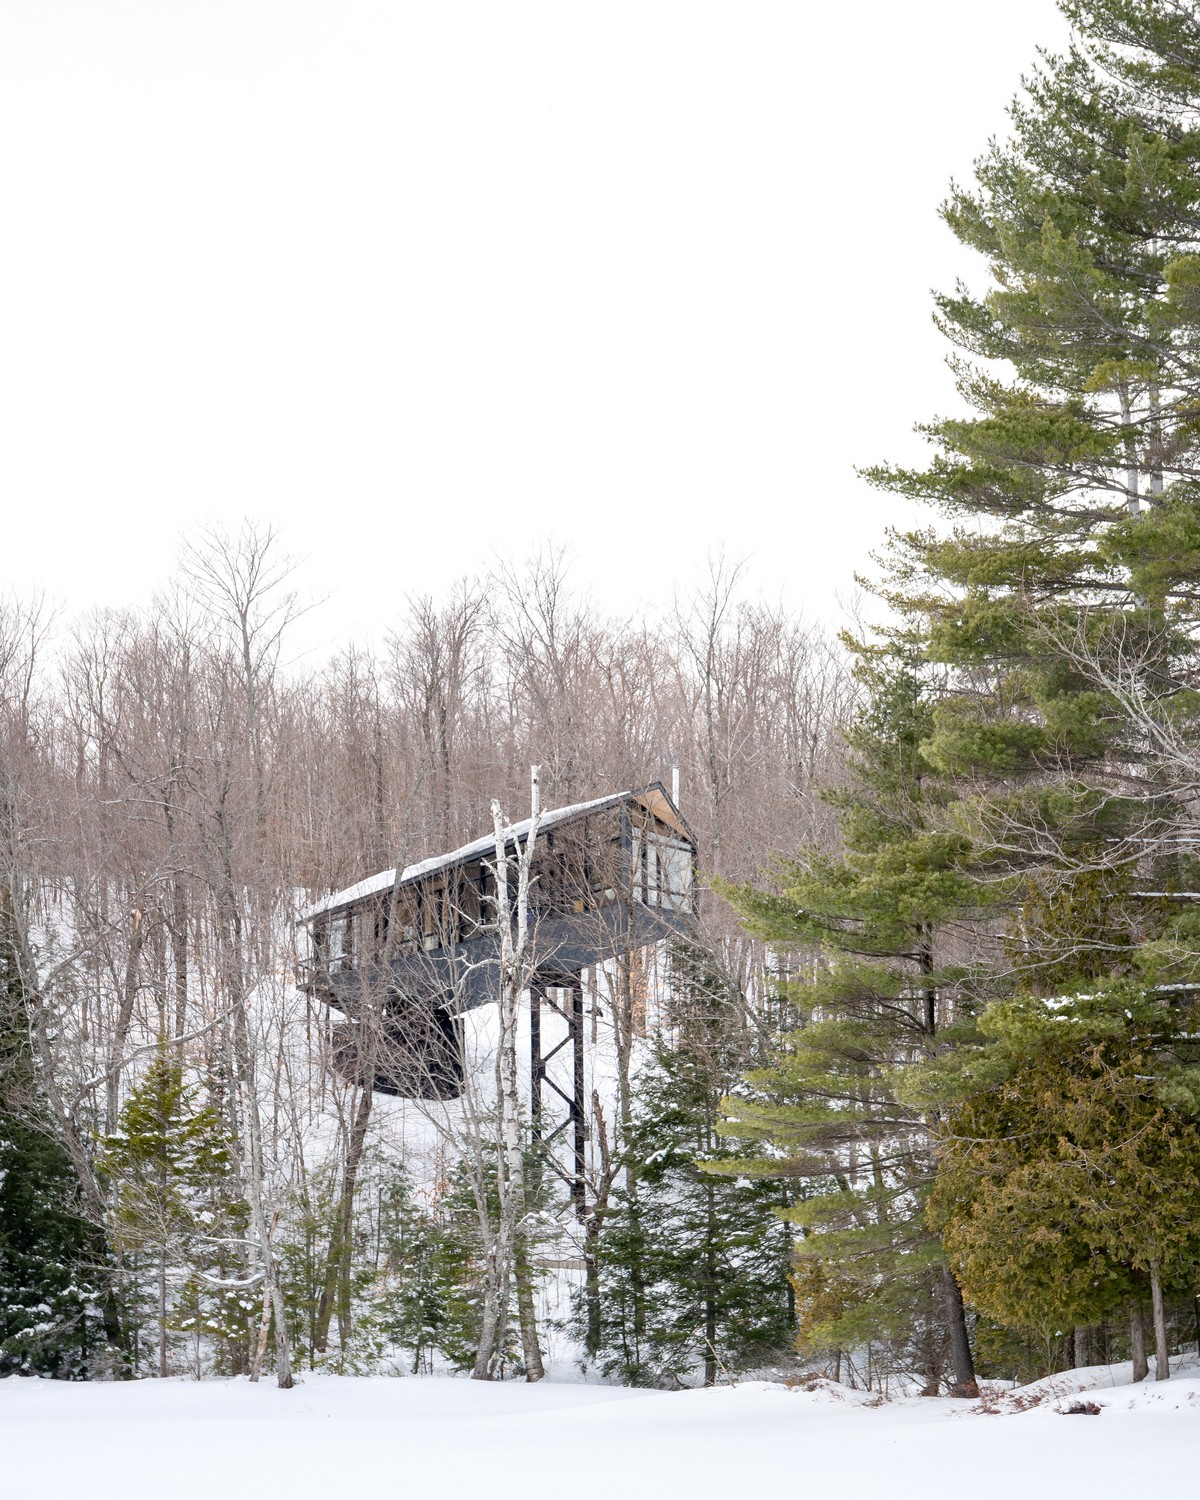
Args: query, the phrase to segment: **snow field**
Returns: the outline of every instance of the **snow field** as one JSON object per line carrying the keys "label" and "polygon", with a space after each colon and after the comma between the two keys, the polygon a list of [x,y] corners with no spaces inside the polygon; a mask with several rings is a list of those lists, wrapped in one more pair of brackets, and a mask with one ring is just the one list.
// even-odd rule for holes
{"label": "snow field", "polygon": [[[8,1500],[193,1500],[244,1500],[277,1493],[291,1500],[330,1500],[345,1493],[501,1500],[667,1500],[672,1497],[775,1495],[924,1500],[937,1493],[969,1493],[973,1500],[1126,1497],[1162,1488],[1171,1495],[1195,1494],[1196,1457],[1200,1450],[1200,1376],[1185,1375],[1157,1387],[1113,1384],[1122,1372],[1071,1371],[1061,1397],[1028,1410],[988,1415],[969,1402],[909,1399],[878,1405],[860,1394],[828,1386],[809,1391],[759,1383],[670,1394],[582,1384],[475,1383],[465,1379],[308,1376],[290,1393],[240,1380],[76,1385],[14,1378],[0,1381],[0,1494]],[[1058,1410],[1084,1384],[1100,1416],[1065,1418]]]}

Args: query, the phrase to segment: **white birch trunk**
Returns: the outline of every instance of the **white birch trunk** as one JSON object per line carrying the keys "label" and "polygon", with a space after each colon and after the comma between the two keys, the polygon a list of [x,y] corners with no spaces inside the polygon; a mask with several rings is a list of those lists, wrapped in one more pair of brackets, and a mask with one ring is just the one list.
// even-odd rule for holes
{"label": "white birch trunk", "polygon": [[[244,1154],[243,1168],[248,1170],[247,1201],[255,1234],[260,1250],[264,1275],[264,1297],[269,1293],[275,1314],[276,1374],[279,1388],[292,1388],[290,1340],[277,1275],[272,1243],[274,1223],[279,1211],[268,1221],[265,1197],[261,1121],[258,1104],[252,1046],[246,1012],[245,995],[239,994],[234,1006],[234,1031],[243,1106],[242,1110],[248,1149]],[[259,1372],[254,1369],[250,1378],[257,1381]]]}
{"label": "white birch trunk", "polygon": [[[498,1016],[499,1030],[496,1059],[497,1112],[499,1157],[497,1167],[499,1214],[485,1281],[485,1303],[480,1345],[473,1374],[475,1378],[489,1378],[502,1340],[525,1209],[524,1150],[517,1041],[521,996],[528,982],[530,964],[529,901],[530,870],[541,813],[536,802],[525,847],[515,846],[517,883],[515,911],[510,893],[508,843],[511,830],[497,800],[492,805],[495,846],[496,903],[499,946]],[[544,1373],[535,1325],[528,1312],[521,1319],[523,1351],[528,1379],[540,1380]]]}

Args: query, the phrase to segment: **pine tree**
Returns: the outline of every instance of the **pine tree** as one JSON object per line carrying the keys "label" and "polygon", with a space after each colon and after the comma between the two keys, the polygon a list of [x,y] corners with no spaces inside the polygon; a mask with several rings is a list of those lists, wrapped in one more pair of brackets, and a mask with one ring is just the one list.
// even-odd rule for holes
{"label": "pine tree", "polygon": [[[977,163],[973,186],[955,189],[944,212],[952,232],[987,260],[993,286],[981,297],[962,287],[937,303],[967,414],[925,427],[936,454],[924,470],[873,469],[875,482],[937,507],[953,524],[897,539],[887,595],[948,684],[922,746],[929,764],[957,789],[960,817],[1000,873],[1022,877],[1005,948],[989,957],[995,1006],[981,1017],[982,1036],[1009,1036],[1016,1015],[1032,1040],[1018,1063],[995,1041],[925,1065],[898,1094],[933,1118],[943,1157],[933,1207],[977,1305],[1001,1318],[1044,1329],[1105,1311],[1150,1273],[1146,1253],[1108,1248],[1107,1234],[1152,1178],[1128,1151],[1130,1121],[1139,1117],[1147,1151],[1158,1140],[1189,1203],[1188,1089],[1164,1074],[1118,1006],[1106,1015],[1112,1034],[1101,1045],[1089,1010],[1101,995],[1126,994],[1129,1016],[1159,1015],[1198,977],[1195,922],[1163,910],[1163,900],[1196,888],[1190,787],[1200,723],[1195,704],[1196,574],[1200,561],[1200,431],[1194,419],[1200,384],[1200,239],[1195,230],[1200,188],[1200,18],[1193,8],[1138,0],[1069,0],[1061,6],[1078,30],[1065,56],[1044,58],[1011,111],[1012,133]],[[1080,1150],[1107,1172],[1109,1201],[1093,1203],[1078,1181]],[[1155,1222],[1148,1200],[1125,1226]],[[1156,1233],[1164,1246],[1178,1237],[1165,1222]],[[1181,1091],[1170,1111],[1162,1090]]]}
{"label": "pine tree", "polygon": [[470,1368],[474,1361],[474,1343],[463,1336],[461,1292],[467,1280],[469,1253],[458,1232],[459,1226],[436,1198],[430,1203],[414,1188],[406,1168],[390,1172],[379,1193],[375,1231],[375,1265],[363,1279],[360,1310],[355,1320],[355,1347],[373,1367],[381,1360],[402,1357],[413,1373],[432,1368],[432,1356],[448,1345],[451,1361],[459,1368]]}
{"label": "pine tree", "polygon": [[[1011,110],[1012,132],[977,163],[973,186],[955,189],[943,212],[952,232],[988,262],[993,287],[982,297],[963,288],[937,299],[938,322],[954,349],[952,362],[969,415],[938,420],[922,429],[937,452],[926,469],[875,468],[871,480],[934,506],[953,522],[950,531],[925,529],[895,540],[888,598],[918,633],[927,659],[947,665],[954,687],[936,708],[926,751],[934,766],[969,783],[980,824],[1017,867],[1081,862],[1080,847],[1117,862],[1169,833],[1180,809],[1166,778],[1155,774],[1144,701],[1179,725],[1187,707],[1200,521],[1196,505],[1200,430],[1195,423],[1197,302],[1195,211],[1200,194],[1200,133],[1193,128],[1200,79],[1179,61],[1196,55],[1200,24],[1190,10],[1105,1],[1062,7],[1082,30],[1064,57],[1045,57]],[[1107,43],[1119,35],[1135,52],[1119,56]]]}
{"label": "pine tree", "polygon": [[[199,1102],[200,1086],[187,1080],[179,1054],[164,1040],[121,1110],[117,1131],[102,1139],[98,1167],[113,1192],[109,1228],[113,1243],[128,1260],[147,1256],[154,1268],[153,1315],[157,1328],[157,1373],[165,1378],[170,1372],[170,1335],[177,1322],[194,1334],[196,1318],[207,1319],[211,1332],[228,1338],[231,1318],[248,1334],[252,1309],[247,1297],[231,1304],[220,1281],[210,1268],[228,1266],[229,1256],[220,1252],[244,1236],[244,1219],[234,1206],[240,1202],[228,1189],[234,1168],[229,1138],[217,1109]],[[171,1293],[172,1280],[186,1287],[182,1306],[176,1309]],[[211,1294],[224,1317],[202,1304]]]}
{"label": "pine tree", "polygon": [[[701,949],[679,944],[674,953],[669,1035],[657,1038],[635,1081],[635,1107],[624,1154],[626,1186],[615,1193],[597,1253],[600,1296],[598,1365],[605,1374],[635,1385],[680,1384],[699,1368],[708,1386],[730,1371],[769,1364],[789,1350],[795,1333],[788,1279],[792,1235],[776,1213],[788,1201],[782,1185],[744,1177],[738,1169],[750,1153],[716,1134],[721,1101],[747,1059],[748,1040],[730,984]],[[589,1311],[582,1298],[576,1310],[577,1332],[588,1332]]]}
{"label": "pine tree", "polygon": [[886,650],[859,654],[865,705],[849,734],[851,784],[831,795],[839,809],[844,855],[834,860],[811,850],[780,867],[774,893],[750,887],[729,893],[753,930],[779,949],[822,954],[822,970],[787,991],[803,1023],[782,1039],[772,1064],[748,1075],[756,1097],[728,1100],[724,1130],[742,1139],[766,1141],[775,1153],[756,1162],[755,1172],[802,1180],[805,1193],[787,1214],[803,1231],[797,1254],[820,1265],[798,1275],[802,1302],[814,1281],[837,1287],[840,1314],[813,1322],[834,1349],[888,1340],[936,1393],[947,1356],[953,1367],[952,1389],[973,1391],[974,1375],[959,1291],[937,1240],[925,1221],[925,1203],[935,1168],[933,1120],[901,1100],[896,1081],[912,1065],[951,1046],[969,1029],[978,998],[978,973],[956,961],[955,934],[987,911],[995,896],[978,882],[971,841],[950,818],[953,790],[925,753],[936,703],[912,649],[899,641]]}
{"label": "pine tree", "polygon": [[[479,1161],[471,1157],[456,1164],[435,1203],[437,1233],[433,1248],[432,1269],[437,1298],[437,1349],[456,1369],[475,1369],[482,1320],[486,1263],[485,1242],[480,1230],[476,1186],[479,1176]],[[495,1378],[523,1371],[515,1283],[506,1306],[501,1311],[502,1334],[495,1353]],[[494,1168],[485,1167],[484,1178],[488,1185],[487,1207],[494,1224],[500,1213],[500,1201],[492,1186],[495,1180]],[[530,1194],[536,1204],[536,1186],[529,1182]]]}
{"label": "pine tree", "polygon": [[401,1171],[393,1178],[381,1200],[379,1237],[388,1289],[386,1330],[394,1344],[411,1351],[413,1374],[418,1372],[437,1348],[454,1316],[448,1290],[462,1279],[458,1274],[446,1274],[452,1264],[457,1273],[462,1263],[453,1254],[453,1225],[440,1225],[433,1211],[416,1197],[406,1172]]}
{"label": "pine tree", "polygon": [[29,1032],[30,1023],[8,892],[0,888],[0,1375],[19,1373],[80,1380],[107,1364],[108,1346],[101,1311],[108,1269],[103,1233],[86,1216],[79,1183],[66,1150],[57,1137],[41,1093]]}
{"label": "pine tree", "polygon": [[296,1363],[307,1361],[312,1369],[317,1367],[321,1308],[328,1275],[327,1248],[336,1210],[335,1166],[316,1167],[304,1175],[295,1201],[277,1232],[275,1240],[281,1287],[290,1319],[291,1346]]}

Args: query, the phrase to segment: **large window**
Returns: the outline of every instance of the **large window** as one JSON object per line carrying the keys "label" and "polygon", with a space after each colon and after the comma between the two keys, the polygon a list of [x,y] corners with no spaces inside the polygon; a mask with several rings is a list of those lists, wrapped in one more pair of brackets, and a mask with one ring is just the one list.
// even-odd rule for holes
{"label": "large window", "polygon": [[675,910],[691,910],[694,875],[691,849],[686,846],[664,840],[659,852],[660,892],[663,905]]}
{"label": "large window", "polygon": [[328,954],[330,970],[335,971],[352,967],[354,958],[353,929],[352,915],[346,911],[333,916],[329,929],[329,939]]}
{"label": "large window", "polygon": [[676,911],[689,911],[692,905],[693,877],[692,851],[688,845],[658,834],[634,829],[632,836],[632,882],[634,898],[648,905]]}

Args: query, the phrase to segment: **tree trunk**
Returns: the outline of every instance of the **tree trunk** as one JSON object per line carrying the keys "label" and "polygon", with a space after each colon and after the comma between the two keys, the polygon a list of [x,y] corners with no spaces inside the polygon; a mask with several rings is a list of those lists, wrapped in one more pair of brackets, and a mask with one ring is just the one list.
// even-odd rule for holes
{"label": "tree trunk", "polygon": [[705,1370],[704,1383],[706,1387],[716,1387],[719,1369],[716,1353],[717,1320],[715,1302],[710,1298],[705,1305],[705,1327],[706,1345],[704,1366]]}
{"label": "tree trunk", "polygon": [[[272,1278],[269,1274],[264,1277],[263,1294],[258,1337],[249,1372],[250,1381],[255,1384],[259,1379],[266,1349],[270,1324],[272,1301]],[[281,1210],[277,1207],[274,1211],[268,1231],[265,1250],[268,1255],[272,1253],[271,1248],[274,1234],[278,1224]]]}
{"label": "tree trunk", "polygon": [[116,1129],[120,1092],[120,1079],[125,1059],[124,1054],[133,1015],[139,983],[139,965],[146,934],[146,926],[142,909],[135,908],[117,1018],[109,1049],[106,1089],[106,1108],[105,1129],[108,1134]]}
{"label": "tree trunk", "polygon": [[[617,989],[614,1006],[614,1024],[617,1043],[619,1134],[613,1150],[618,1155],[630,1142],[633,1114],[632,1062],[636,1032],[631,955],[627,952],[619,956],[617,964]],[[635,1340],[640,1350],[646,1332],[645,1291],[642,1256],[638,1248],[630,1273],[633,1295],[633,1323]],[[630,1152],[625,1159],[625,1190],[632,1216],[636,1223],[638,1192],[636,1164]],[[640,1239],[635,1236],[634,1245],[640,1247]]]}
{"label": "tree trunk", "polygon": [[594,1135],[600,1160],[600,1172],[594,1186],[592,1202],[584,1221],[583,1255],[585,1270],[584,1290],[586,1315],[585,1350],[591,1360],[599,1354],[602,1335],[602,1315],[601,1286],[598,1258],[600,1240],[608,1210],[611,1191],[620,1167],[614,1158],[599,1092],[593,1088],[592,1107]]}
{"label": "tree trunk", "polygon": [[[501,1350],[515,1260],[523,1235],[526,1200],[517,1039],[520,998],[529,981],[529,873],[536,842],[540,814],[535,767],[533,783],[533,815],[524,847],[515,845],[517,884],[515,910],[509,894],[509,829],[498,801],[492,803],[495,857],[496,911],[500,943],[499,983],[497,996],[499,1027],[495,1073],[498,1114],[498,1156],[496,1172],[499,1206],[485,1293],[481,1341],[472,1378],[490,1378],[497,1350]],[[542,1364],[531,1292],[523,1298],[518,1284],[518,1309],[526,1367],[531,1379],[541,1379]]]}
{"label": "tree trunk", "polygon": [[517,1295],[518,1313],[521,1334],[523,1358],[528,1382],[534,1383],[544,1378],[545,1371],[539,1344],[533,1292],[533,1282],[526,1237],[522,1234],[517,1237],[514,1259]]}
{"label": "tree trunk", "polygon": [[1160,388],[1156,380],[1149,387],[1149,404],[1151,416],[1149,451],[1150,483],[1150,506],[1160,505],[1164,487],[1164,462]]}
{"label": "tree trunk", "polygon": [[294,1384],[291,1361],[290,1335],[286,1324],[286,1310],[281,1290],[273,1266],[269,1277],[275,1323],[275,1334],[277,1387],[290,1390]]}
{"label": "tree trunk", "polygon": [[600,1225],[594,1214],[589,1219],[586,1227],[584,1246],[586,1319],[585,1350],[590,1359],[594,1359],[599,1353],[602,1331],[601,1289],[597,1256]]}
{"label": "tree trunk", "polygon": [[1119,398],[1121,417],[1121,424],[1126,462],[1125,489],[1127,511],[1136,518],[1141,515],[1140,492],[1140,474],[1132,410],[1126,384],[1122,381],[1119,386]]}
{"label": "tree trunk", "polygon": [[1159,1265],[1156,1260],[1150,1263],[1149,1271],[1150,1277],[1155,1345],[1155,1380],[1167,1380],[1170,1376],[1166,1322]]}
{"label": "tree trunk", "polygon": [[979,1393],[967,1331],[964,1306],[960,1287],[951,1268],[947,1265],[942,1272],[944,1298],[950,1345],[951,1364],[953,1379],[950,1394],[956,1397],[977,1398]]}
{"label": "tree trunk", "polygon": [[[372,1078],[364,1077],[349,1134],[341,1188],[327,1255],[324,1281],[318,1306],[315,1347],[321,1353],[327,1350],[330,1324],[336,1307],[340,1337],[343,1348],[348,1344],[350,1333],[350,1286],[354,1201],[373,1100]],[[368,1038],[366,1062],[373,1068],[374,1049]]]}
{"label": "tree trunk", "polygon": [[718,1374],[717,1345],[717,1294],[716,1258],[715,1189],[710,1180],[705,1182],[706,1220],[705,1268],[705,1333],[704,1382],[706,1387],[716,1386]]}
{"label": "tree trunk", "polygon": [[177,879],[172,882],[172,913],[170,931],[174,977],[174,1001],[175,1005],[174,1032],[177,1039],[185,1034],[187,1027],[188,989],[188,922],[187,899],[182,882]]}
{"label": "tree trunk", "polygon": [[242,974],[242,931],[240,914],[236,906],[233,883],[230,877],[225,891],[230,919],[226,955],[227,979],[231,999],[232,1023],[237,1080],[242,1093],[243,1117],[247,1137],[242,1167],[248,1170],[248,1181],[244,1182],[247,1204],[263,1258],[263,1268],[275,1312],[275,1335],[277,1383],[282,1388],[292,1387],[290,1343],[282,1295],[278,1285],[272,1245],[275,1215],[268,1221],[266,1211],[261,1125],[253,1050],[247,1013],[247,993]]}
{"label": "tree trunk", "polygon": [[169,1377],[169,1366],[167,1332],[167,1266],[165,1252],[159,1256],[158,1273],[159,1372],[159,1377],[164,1379]]}
{"label": "tree trunk", "polygon": [[258,1383],[260,1376],[268,1340],[271,1316],[271,1290],[268,1282],[264,1280],[258,1336],[249,1372],[250,1383]]}
{"label": "tree trunk", "polygon": [[487,1257],[481,1298],[482,1306],[479,1339],[471,1379],[490,1380],[493,1375],[493,1357],[501,1342],[502,1322],[500,1304],[500,1288],[502,1279],[497,1261],[498,1246],[493,1235],[492,1253]]}
{"label": "tree trunk", "polygon": [[1135,1383],[1143,1381],[1149,1373],[1143,1312],[1140,1304],[1135,1300],[1130,1307],[1130,1337],[1133,1369],[1132,1378]]}

